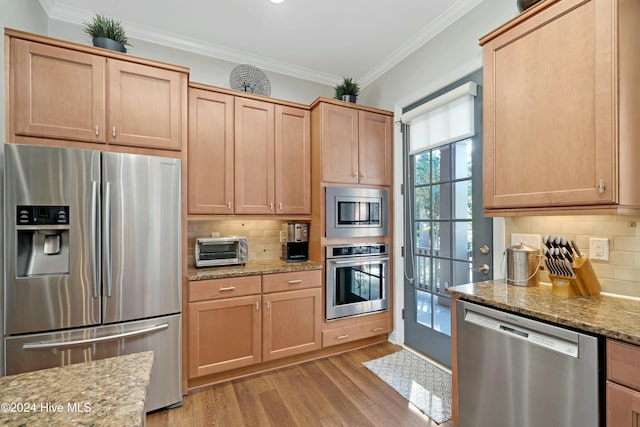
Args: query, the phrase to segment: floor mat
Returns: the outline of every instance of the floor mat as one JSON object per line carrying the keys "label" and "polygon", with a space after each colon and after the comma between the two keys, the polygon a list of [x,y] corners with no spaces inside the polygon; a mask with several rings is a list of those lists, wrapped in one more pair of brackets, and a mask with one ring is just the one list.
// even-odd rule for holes
{"label": "floor mat", "polygon": [[363,362],[363,365],[387,383],[433,421],[439,424],[451,418],[451,390],[452,382],[450,374],[427,360],[410,351],[404,349],[400,351],[371,361]]}

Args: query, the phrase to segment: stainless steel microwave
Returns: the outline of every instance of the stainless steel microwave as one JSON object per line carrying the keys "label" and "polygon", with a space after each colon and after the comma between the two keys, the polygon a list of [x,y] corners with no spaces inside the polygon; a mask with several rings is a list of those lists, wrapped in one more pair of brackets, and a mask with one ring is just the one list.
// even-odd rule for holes
{"label": "stainless steel microwave", "polygon": [[248,242],[246,237],[238,236],[232,236],[230,237],[202,238],[196,238],[195,253],[195,257],[196,267],[219,266],[225,265],[246,264],[248,257]]}
{"label": "stainless steel microwave", "polygon": [[331,238],[360,237],[385,237],[388,233],[388,190],[382,189],[347,187],[326,187],[326,237]]}

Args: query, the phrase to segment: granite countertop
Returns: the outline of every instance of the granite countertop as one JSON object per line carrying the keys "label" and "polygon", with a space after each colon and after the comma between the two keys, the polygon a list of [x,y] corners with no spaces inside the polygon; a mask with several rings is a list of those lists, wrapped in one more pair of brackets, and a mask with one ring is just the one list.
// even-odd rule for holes
{"label": "granite countertop", "polygon": [[66,426],[70,425],[97,426],[137,426],[144,425],[145,417],[145,402],[153,361],[153,351],[139,353],[8,376],[0,378],[0,425],[29,425]]}
{"label": "granite countertop", "polygon": [[213,267],[198,268],[192,267],[187,270],[187,279],[191,281],[226,278],[255,275],[292,272],[314,270],[322,269],[322,265],[312,261],[288,263],[279,259],[268,259],[264,260],[249,260],[246,265],[240,265]]}
{"label": "granite countertop", "polygon": [[503,280],[496,280],[468,284],[448,288],[446,292],[468,301],[472,301],[577,329],[587,331],[640,346],[640,300],[602,294],[590,297],[564,297],[553,295],[551,286],[542,284],[537,286],[527,287],[509,285]]}

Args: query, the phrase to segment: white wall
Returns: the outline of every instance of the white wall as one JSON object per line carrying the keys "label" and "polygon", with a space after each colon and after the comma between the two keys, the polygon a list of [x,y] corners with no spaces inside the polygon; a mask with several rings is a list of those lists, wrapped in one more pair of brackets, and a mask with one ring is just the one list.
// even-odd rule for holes
{"label": "white wall", "polygon": [[[132,55],[188,67],[190,71],[190,81],[206,84],[229,89],[229,75],[232,69],[239,64],[205,56],[135,39],[130,40],[132,47],[128,48],[128,53]],[[281,74],[265,71],[270,80],[272,91],[270,97],[305,104],[311,104],[318,96],[333,97],[333,87],[322,84],[286,76]],[[77,25],[66,22],[51,20],[49,24],[48,36],[84,44],[91,45],[91,40],[83,31],[81,25]]]}
{"label": "white wall", "polygon": [[[478,43],[479,39],[518,14],[515,0],[484,0],[484,1],[363,90],[358,103],[393,111],[395,115],[394,121],[398,121],[402,108],[422,98],[480,68],[482,64],[482,50]],[[404,305],[404,276],[403,259],[400,255],[403,244],[404,217],[401,197],[394,197],[394,276],[393,280],[394,296],[394,330],[389,337],[392,342],[402,345],[404,341],[404,322],[401,316]],[[394,193],[400,196],[400,185],[402,181],[402,135],[397,124],[394,128]],[[494,223],[494,254],[502,254],[504,238],[504,221],[498,218]]]}
{"label": "white wall", "polygon": [[[42,34],[46,34],[48,26],[47,21],[47,17],[37,0],[0,0],[0,26],[4,34],[4,28],[9,28]],[[5,64],[4,47],[3,49],[3,55],[0,56],[0,82],[2,82],[0,89],[0,137],[3,143],[6,137],[5,130]]]}
{"label": "white wall", "polygon": [[[0,0],[0,28],[10,28],[21,29],[27,31],[44,33],[47,29],[47,18],[37,0]],[[2,82],[0,89],[0,188],[1,191],[3,180],[3,172],[2,168],[5,137],[5,92],[6,88],[5,81],[5,57],[4,54],[0,56],[0,82]],[[4,375],[4,326],[3,321],[4,317],[3,306],[4,308],[2,286],[0,286],[0,376]],[[3,258],[3,250],[0,246],[0,278],[4,277],[4,268],[1,261]],[[2,227],[0,226],[0,242],[4,242],[2,231]],[[0,212],[2,212],[2,198],[0,198]],[[0,214],[0,225],[3,219]]]}

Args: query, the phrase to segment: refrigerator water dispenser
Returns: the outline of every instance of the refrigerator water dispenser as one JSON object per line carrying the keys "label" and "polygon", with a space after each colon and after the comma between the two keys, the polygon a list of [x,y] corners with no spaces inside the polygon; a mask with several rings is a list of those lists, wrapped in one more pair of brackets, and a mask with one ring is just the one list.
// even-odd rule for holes
{"label": "refrigerator water dispenser", "polygon": [[17,277],[28,277],[46,275],[64,275],[69,273],[69,206],[18,206],[16,220],[17,244],[16,269]]}

